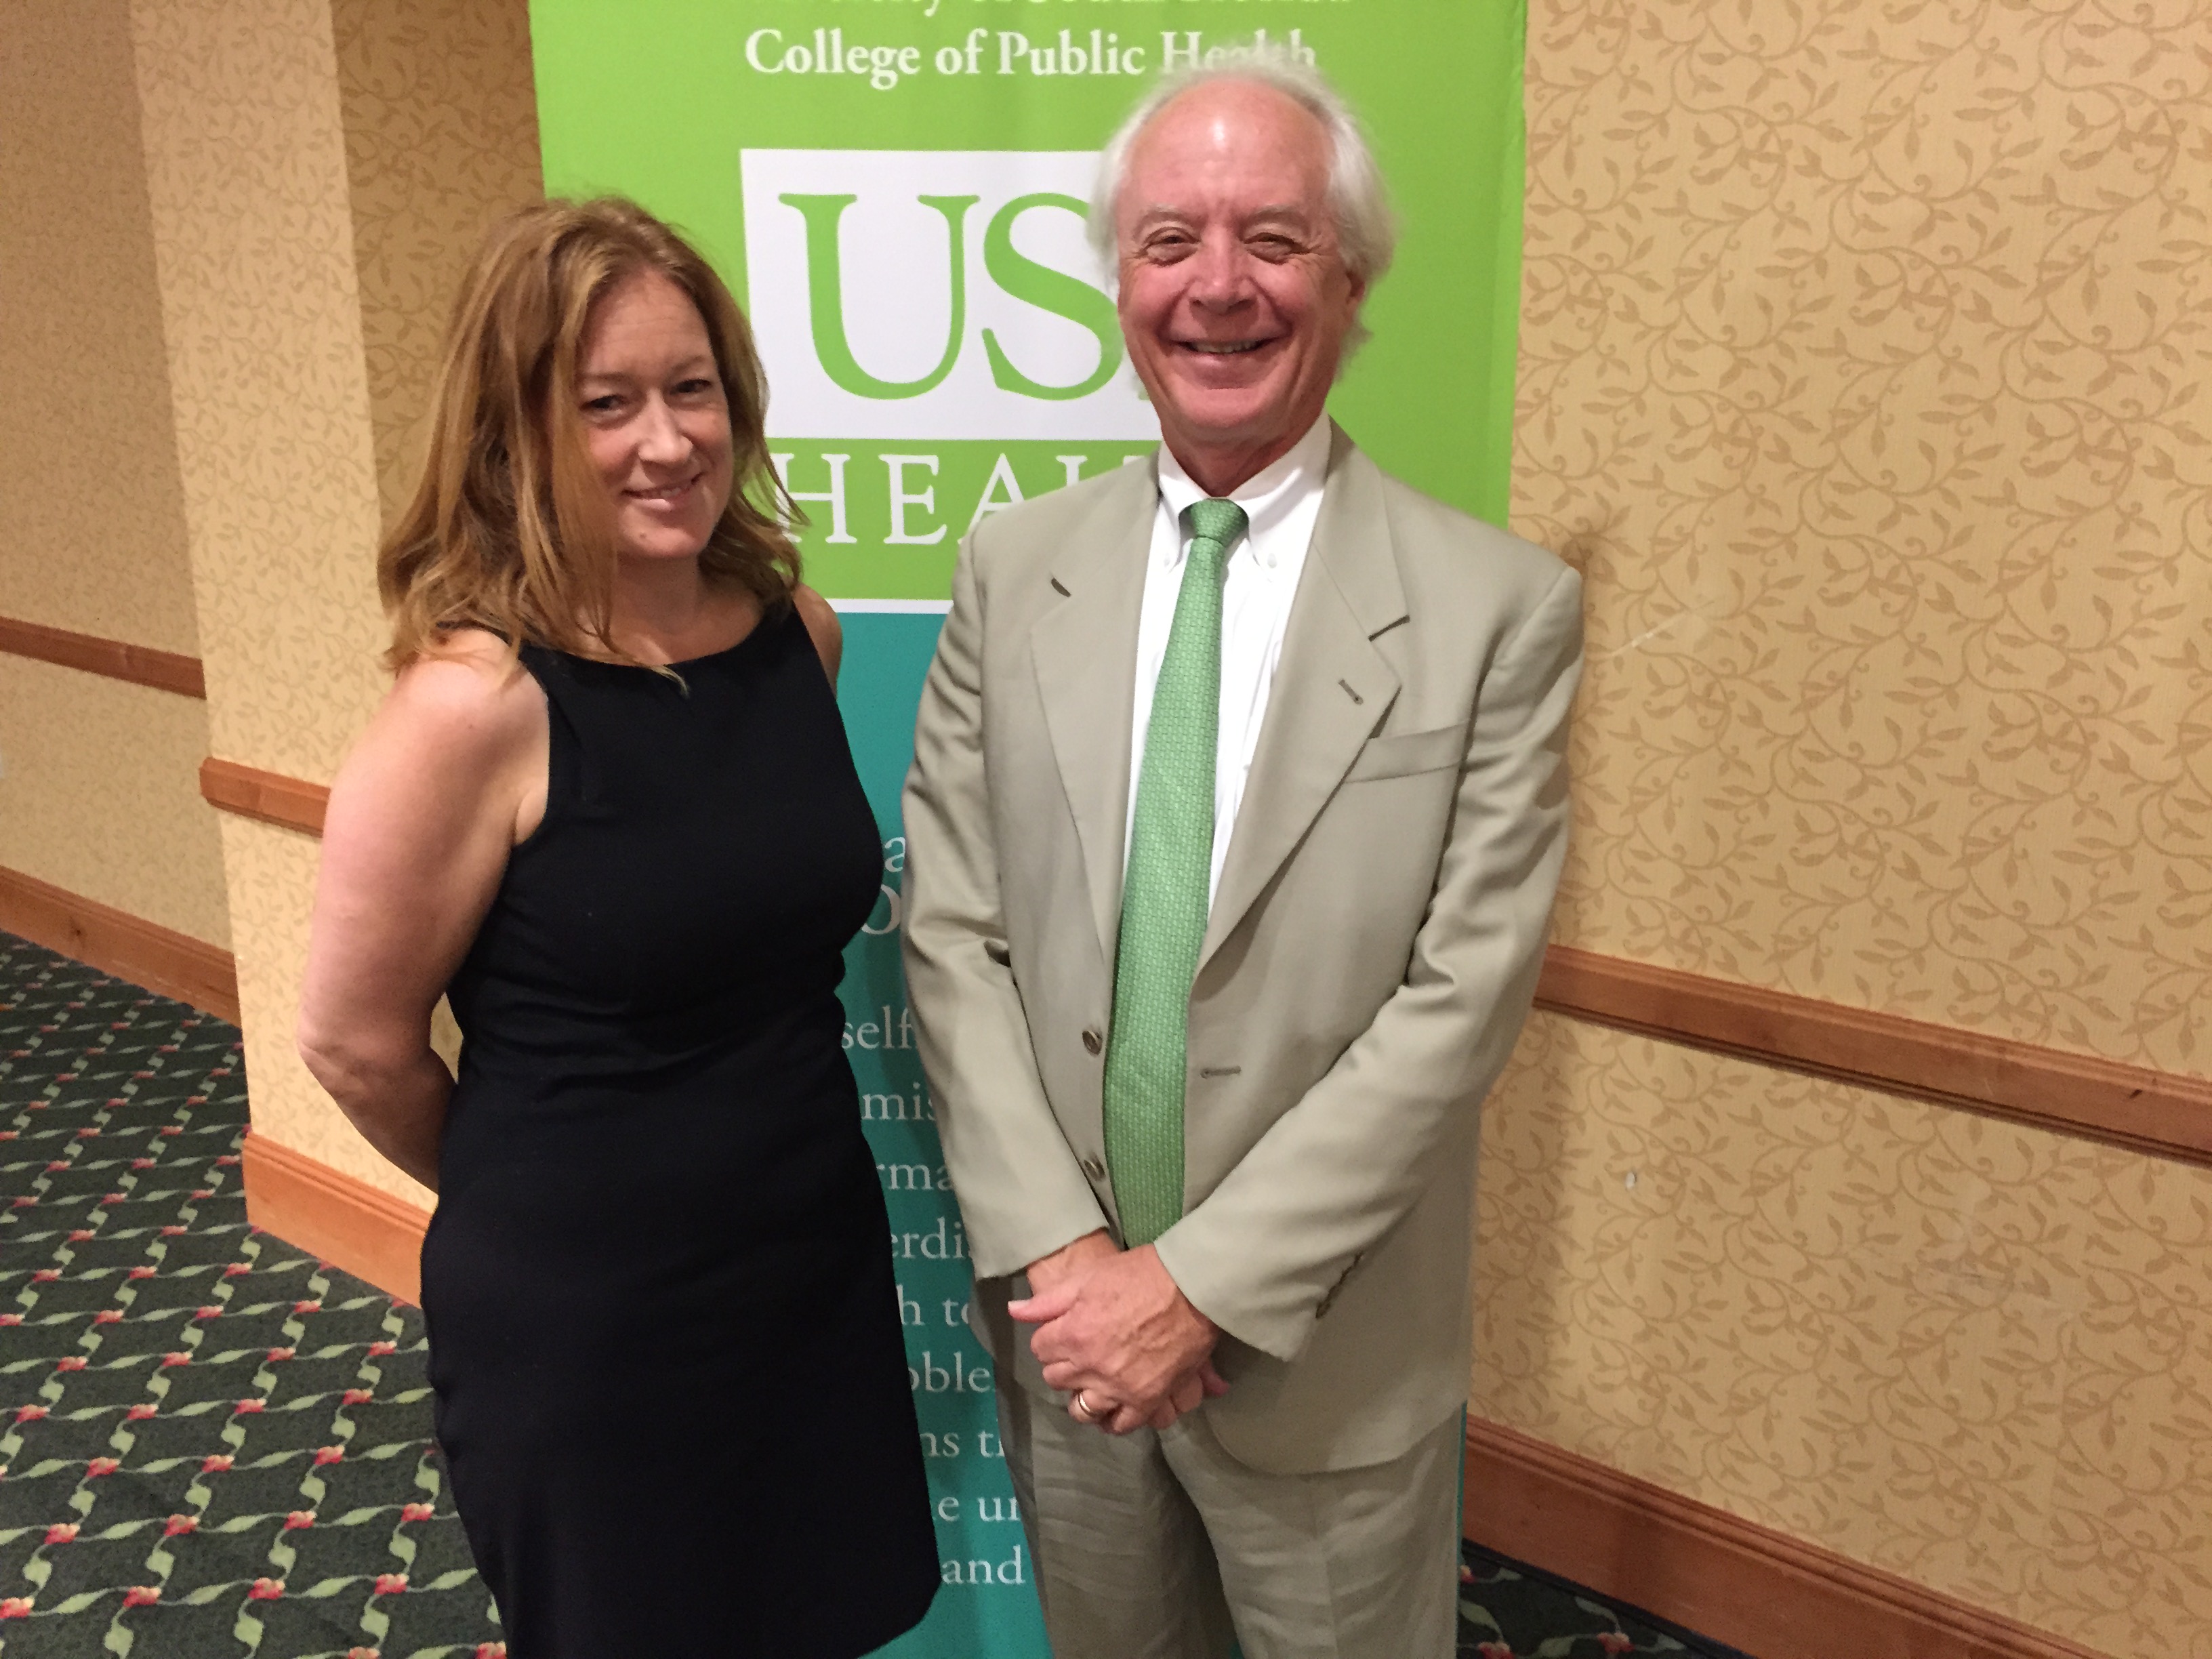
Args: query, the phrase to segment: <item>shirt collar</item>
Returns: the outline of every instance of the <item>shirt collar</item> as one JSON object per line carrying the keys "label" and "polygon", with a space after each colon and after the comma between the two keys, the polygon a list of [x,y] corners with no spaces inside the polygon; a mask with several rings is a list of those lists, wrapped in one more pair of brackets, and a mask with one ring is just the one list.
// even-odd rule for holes
{"label": "shirt collar", "polygon": [[[1244,509],[1248,520],[1248,538],[1263,568],[1273,569],[1283,550],[1270,532],[1285,520],[1299,503],[1321,489],[1326,472],[1331,442],[1330,422],[1324,413],[1286,453],[1226,496]],[[1158,483],[1163,502],[1179,524],[1186,508],[1207,496],[1164,443],[1158,452]],[[1178,535],[1171,563],[1180,562],[1186,538]]]}

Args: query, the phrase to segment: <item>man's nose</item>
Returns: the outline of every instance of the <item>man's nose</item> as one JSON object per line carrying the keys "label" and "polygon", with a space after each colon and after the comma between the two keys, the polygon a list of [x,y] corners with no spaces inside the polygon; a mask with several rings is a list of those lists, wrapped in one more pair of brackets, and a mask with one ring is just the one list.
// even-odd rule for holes
{"label": "man's nose", "polygon": [[1248,301],[1251,296],[1250,256],[1236,238],[1223,236],[1205,238],[1193,260],[1194,267],[1188,292],[1194,302],[1212,308],[1229,308]]}

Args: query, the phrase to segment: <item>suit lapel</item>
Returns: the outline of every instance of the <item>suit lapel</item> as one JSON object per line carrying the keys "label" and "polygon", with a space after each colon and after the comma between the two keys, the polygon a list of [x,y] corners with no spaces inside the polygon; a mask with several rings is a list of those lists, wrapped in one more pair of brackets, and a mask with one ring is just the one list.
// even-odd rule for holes
{"label": "suit lapel", "polygon": [[1200,973],[1293,851],[1391,705],[1401,686],[1398,677],[1371,641],[1408,615],[1390,540],[1379,471],[1340,429],[1334,429],[1322,507],[1295,596],[1253,764],[1210,914],[1200,962]]}
{"label": "suit lapel", "polygon": [[1153,465],[1127,465],[1081,533],[1053,556],[1048,566],[1054,599],[1031,629],[1032,665],[1054,758],[1074,824],[1097,933],[1109,978],[1118,933],[1126,836],[1136,653],[1146,574],[1158,497]]}

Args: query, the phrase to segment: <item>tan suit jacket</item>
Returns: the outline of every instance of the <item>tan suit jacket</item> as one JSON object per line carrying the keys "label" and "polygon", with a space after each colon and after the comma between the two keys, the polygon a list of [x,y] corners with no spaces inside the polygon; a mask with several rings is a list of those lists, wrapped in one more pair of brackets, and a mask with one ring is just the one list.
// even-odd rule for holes
{"label": "tan suit jacket", "polygon": [[[1581,655],[1580,580],[1551,555],[1388,478],[1339,430],[1255,756],[1213,902],[1188,1012],[1185,1217],[1156,1246],[1177,1285],[1225,1334],[1216,1358],[1232,1390],[1202,1408],[1224,1448],[1250,1466],[1285,1474],[1357,1468],[1396,1457],[1465,1401],[1471,1332],[1468,1279],[1478,1106],[1504,1065],[1531,1001],[1567,834],[1566,726]],[[1158,495],[1154,467],[1133,465],[988,518],[962,547],[951,610],[924,691],[905,799],[905,967],[950,1172],[971,1243],[985,1339],[1024,1385],[1049,1392],[1004,1311],[1006,1275],[1116,1217],[1104,1158],[1101,1089],[1121,905],[1139,616]]]}

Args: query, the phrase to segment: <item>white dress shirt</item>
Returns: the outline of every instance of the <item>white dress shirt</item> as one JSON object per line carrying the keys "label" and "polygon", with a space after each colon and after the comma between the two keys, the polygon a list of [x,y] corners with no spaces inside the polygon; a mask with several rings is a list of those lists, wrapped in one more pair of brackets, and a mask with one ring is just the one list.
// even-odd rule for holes
{"label": "white dress shirt", "polygon": [[[1228,495],[1248,515],[1248,530],[1228,550],[1223,599],[1214,822],[1208,896],[1216,891],[1261,728],[1293,599],[1321,507],[1331,442],[1330,423],[1324,415],[1285,455]],[[1186,565],[1189,538],[1181,514],[1206,495],[1164,445],[1158,453],[1158,504],[1147,562],[1138,641],[1125,861],[1136,811],[1148,723]]]}

